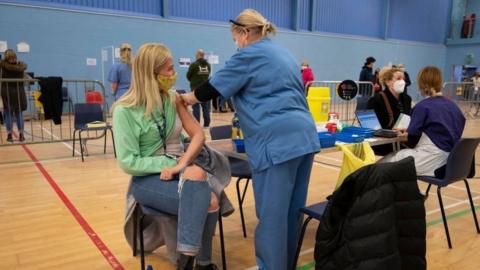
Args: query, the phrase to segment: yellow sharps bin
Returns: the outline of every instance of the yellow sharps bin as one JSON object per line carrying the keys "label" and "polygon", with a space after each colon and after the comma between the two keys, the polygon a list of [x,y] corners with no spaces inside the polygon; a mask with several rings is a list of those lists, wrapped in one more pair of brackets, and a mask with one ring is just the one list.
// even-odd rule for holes
{"label": "yellow sharps bin", "polygon": [[316,123],[321,122],[328,122],[328,114],[330,111],[330,104],[331,100],[330,93],[330,87],[310,87],[308,91],[307,101],[311,113],[313,118]]}

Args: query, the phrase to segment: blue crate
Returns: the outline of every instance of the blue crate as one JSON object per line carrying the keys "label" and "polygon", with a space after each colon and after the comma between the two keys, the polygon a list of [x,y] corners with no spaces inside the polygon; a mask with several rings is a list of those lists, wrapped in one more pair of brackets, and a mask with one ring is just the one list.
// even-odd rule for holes
{"label": "blue crate", "polygon": [[319,132],[318,135],[321,147],[324,148],[333,147],[335,144],[335,135],[331,134],[327,132]]}
{"label": "blue crate", "polygon": [[370,138],[374,136],[374,132],[376,132],[372,129],[368,128],[357,127],[351,126],[352,127],[347,127],[342,130],[342,132],[345,132],[354,134],[363,135],[365,139],[366,138]]}
{"label": "blue crate", "polygon": [[349,143],[354,143],[363,142],[365,138],[363,135],[355,134],[347,132],[343,132],[343,131],[339,133],[335,133],[335,137],[337,141],[339,141]]}
{"label": "blue crate", "polygon": [[245,149],[244,140],[242,139],[232,139],[233,145],[234,143],[235,148],[238,153],[245,153]]}

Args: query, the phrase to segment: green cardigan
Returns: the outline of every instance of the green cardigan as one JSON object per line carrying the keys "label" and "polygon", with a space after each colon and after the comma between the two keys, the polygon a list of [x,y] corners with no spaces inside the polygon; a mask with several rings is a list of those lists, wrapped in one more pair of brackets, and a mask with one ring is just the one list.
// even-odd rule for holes
{"label": "green cardigan", "polygon": [[[129,108],[118,105],[113,112],[113,129],[117,156],[117,160],[121,168],[127,173],[134,176],[140,176],[155,173],[159,173],[163,168],[177,165],[175,160],[163,155],[159,156],[155,156],[156,151],[162,147],[164,143],[161,139],[156,123],[162,124],[161,110],[158,108],[154,110],[151,116],[147,118],[144,116],[145,106],[140,106]],[[171,134],[175,123],[176,115],[176,109],[169,100],[165,104],[165,113],[167,137]]]}

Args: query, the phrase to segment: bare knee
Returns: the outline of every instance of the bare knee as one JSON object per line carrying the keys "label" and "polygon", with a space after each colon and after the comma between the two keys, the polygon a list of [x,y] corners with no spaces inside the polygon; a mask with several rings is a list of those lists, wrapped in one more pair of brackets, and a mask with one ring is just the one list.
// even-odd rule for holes
{"label": "bare knee", "polygon": [[211,195],[211,199],[210,204],[208,211],[209,212],[214,212],[218,210],[219,208],[219,204],[217,196],[212,191]]}
{"label": "bare knee", "polygon": [[193,181],[205,181],[207,177],[206,172],[201,168],[195,165],[191,165],[193,166],[189,166],[184,170],[183,174],[183,178],[186,179]]}

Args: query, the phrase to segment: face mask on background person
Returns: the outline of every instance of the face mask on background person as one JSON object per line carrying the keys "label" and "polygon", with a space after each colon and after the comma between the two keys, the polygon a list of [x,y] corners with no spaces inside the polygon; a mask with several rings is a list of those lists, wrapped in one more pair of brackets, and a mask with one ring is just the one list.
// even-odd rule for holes
{"label": "face mask on background person", "polygon": [[404,80],[397,80],[396,82],[395,80],[393,87],[396,93],[400,94],[404,92],[405,84],[406,84]]}
{"label": "face mask on background person", "polygon": [[168,76],[166,75],[159,74],[156,79],[160,89],[165,90],[170,90],[175,84],[177,76],[177,75],[176,71],[174,74]]}

